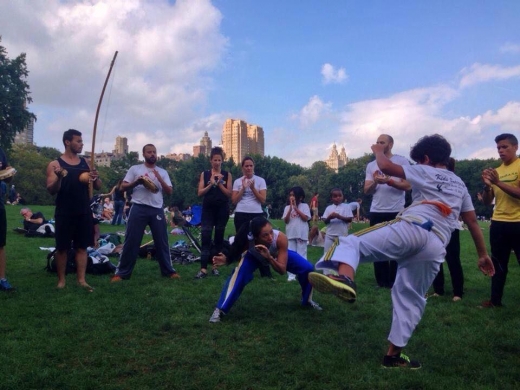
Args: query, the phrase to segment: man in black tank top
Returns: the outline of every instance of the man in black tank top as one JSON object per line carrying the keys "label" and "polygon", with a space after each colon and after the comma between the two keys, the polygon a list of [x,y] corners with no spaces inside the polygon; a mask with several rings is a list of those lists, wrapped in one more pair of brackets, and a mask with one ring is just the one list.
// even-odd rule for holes
{"label": "man in black tank top", "polygon": [[85,172],[89,173],[89,181],[93,183],[94,189],[99,190],[101,186],[101,182],[95,169],[91,171],[85,159],[79,156],[83,148],[82,133],[76,130],[70,129],[63,133],[63,143],[66,151],[56,160],[48,164],[47,171],[47,190],[52,195],[56,195],[55,222],[56,252],[56,260],[58,279],[58,288],[64,288],[66,282],[65,275],[68,250],[72,247],[76,250],[77,280],[78,285],[92,291],[85,279],[87,260],[87,246],[93,246],[93,219],[90,204],[88,184],[80,181],[80,175]]}

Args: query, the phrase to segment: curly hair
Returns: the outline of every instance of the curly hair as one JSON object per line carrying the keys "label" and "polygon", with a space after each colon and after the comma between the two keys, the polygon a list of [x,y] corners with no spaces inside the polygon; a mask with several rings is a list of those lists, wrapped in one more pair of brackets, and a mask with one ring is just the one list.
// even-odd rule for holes
{"label": "curly hair", "polygon": [[417,163],[422,163],[425,161],[425,157],[428,156],[430,163],[433,165],[439,164],[448,165],[451,152],[451,147],[448,141],[442,136],[438,134],[432,134],[434,135],[425,136],[419,139],[415,145],[411,149],[410,154],[410,158]]}

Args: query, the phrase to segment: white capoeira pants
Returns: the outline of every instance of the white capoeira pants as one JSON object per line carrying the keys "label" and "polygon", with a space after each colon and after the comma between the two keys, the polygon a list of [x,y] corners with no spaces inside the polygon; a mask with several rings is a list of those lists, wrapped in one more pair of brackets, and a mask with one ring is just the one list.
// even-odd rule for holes
{"label": "white capoeira pants", "polygon": [[440,268],[440,264],[444,261],[445,251],[445,245],[436,234],[421,227],[405,221],[392,221],[388,223],[383,223],[361,231],[353,235],[339,238],[339,244],[323,256],[316,264],[315,269],[320,270],[332,269],[337,270],[340,263],[349,264],[355,271],[360,263],[395,260],[398,264],[397,275],[391,293],[393,308],[393,316],[391,329],[388,339],[395,346],[404,347],[407,343],[423,314],[426,303],[425,296]]}

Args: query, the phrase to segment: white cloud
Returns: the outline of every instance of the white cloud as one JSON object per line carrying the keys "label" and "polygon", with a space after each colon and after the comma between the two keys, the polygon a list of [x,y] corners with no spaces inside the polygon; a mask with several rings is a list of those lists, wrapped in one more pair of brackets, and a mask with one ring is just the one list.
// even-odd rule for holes
{"label": "white cloud", "polygon": [[317,122],[325,115],[331,111],[332,103],[326,103],[321,100],[316,94],[310,98],[308,103],[302,108],[298,115],[293,115],[293,119],[298,119],[302,127],[307,127]]}
{"label": "white cloud", "polygon": [[520,44],[516,44],[509,42],[507,43],[506,43],[500,47],[500,52],[505,53],[509,53],[513,54],[520,53]]}
{"label": "white cloud", "polygon": [[520,77],[520,66],[506,67],[498,65],[493,65],[476,63],[468,68],[462,69],[460,73],[461,77],[459,85],[462,88],[468,87],[475,84],[487,82],[495,80],[503,80],[513,78]]}
{"label": "white cloud", "polygon": [[336,70],[334,66],[328,63],[326,63],[322,66],[321,73],[323,77],[322,80],[324,84],[330,84],[332,83],[341,84],[347,81],[349,77],[346,72],[345,68],[340,68]]}
{"label": "white cloud", "polygon": [[179,130],[190,126],[198,118],[198,108],[204,105],[208,91],[212,86],[212,79],[207,75],[219,65],[228,46],[228,40],[220,33],[221,13],[207,0],[178,0],[172,5],[166,0],[111,0],[62,2],[58,0],[35,1],[21,0],[3,4],[0,23],[4,28],[2,43],[8,50],[11,57],[21,52],[27,52],[27,62],[30,73],[28,80],[34,101],[30,108],[39,115],[36,125],[37,143],[61,148],[61,134],[68,128],[76,128],[83,132],[87,145],[93,126],[96,106],[114,51],[119,51],[111,79],[104,98],[98,129],[105,133],[97,149],[112,150],[116,135],[127,136],[131,150],[139,150],[142,142],[156,141],[159,153],[169,153],[177,143],[193,141],[193,135]]}

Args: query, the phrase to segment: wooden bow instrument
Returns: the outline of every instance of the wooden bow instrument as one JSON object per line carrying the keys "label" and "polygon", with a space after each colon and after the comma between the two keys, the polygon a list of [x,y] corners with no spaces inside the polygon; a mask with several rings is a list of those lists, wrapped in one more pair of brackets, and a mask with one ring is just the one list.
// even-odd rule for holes
{"label": "wooden bow instrument", "polygon": [[[97,107],[94,126],[93,130],[92,145],[90,162],[89,167],[91,171],[94,170],[95,150],[95,144],[97,128],[98,119],[101,106],[105,91],[118,53],[118,51],[116,51],[110,65],[110,67],[103,86],[102,90]],[[89,197],[92,198],[93,194],[93,184],[92,180],[89,184]]]}

